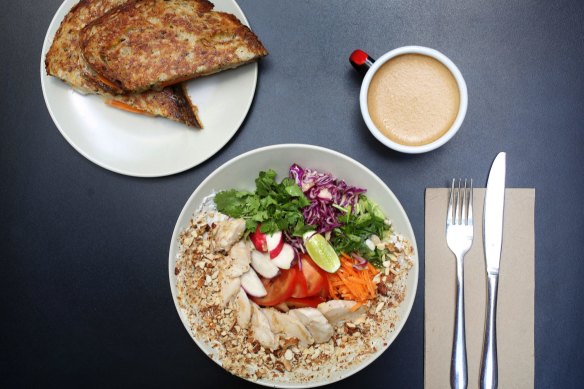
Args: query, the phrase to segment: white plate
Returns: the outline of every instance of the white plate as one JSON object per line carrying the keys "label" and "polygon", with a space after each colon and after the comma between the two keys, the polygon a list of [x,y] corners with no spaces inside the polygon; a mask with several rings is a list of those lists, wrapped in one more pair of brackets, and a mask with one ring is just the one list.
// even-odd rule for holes
{"label": "white plate", "polygon": [[277,172],[279,180],[288,175],[288,168],[293,162],[303,166],[329,172],[350,184],[367,189],[367,195],[378,203],[386,215],[392,220],[395,231],[402,234],[414,247],[414,265],[407,278],[405,299],[398,309],[399,318],[394,331],[386,333],[383,340],[386,344],[375,353],[346,370],[336,372],[329,378],[321,378],[306,382],[293,382],[283,379],[274,380],[262,379],[256,383],[273,387],[302,388],[320,386],[341,380],[359,371],[371,363],[384,352],[398,335],[410,313],[415,298],[419,271],[417,249],[414,233],[406,213],[396,197],[380,178],[360,163],[338,152],[317,146],[296,144],[285,144],[265,147],[245,153],[227,162],[210,174],[197,188],[187,201],[176,223],[169,249],[169,271],[170,285],[175,305],[183,324],[201,350],[208,355],[214,351],[210,346],[194,337],[188,321],[177,302],[176,278],[174,272],[176,260],[179,250],[179,234],[188,227],[192,216],[199,207],[204,197],[216,191],[234,188],[251,190],[255,188],[254,180],[259,172],[271,168]]}
{"label": "white plate", "polygon": [[[63,82],[46,74],[44,64],[45,55],[61,22],[77,0],[65,0],[55,15],[48,29],[43,46],[40,66],[43,95],[50,114],[58,129],[69,143],[86,158],[100,166],[121,174],[143,177],[155,177],[173,174],[189,169],[201,163],[219,151],[236,133],[246,116],[251,105],[256,87],[258,68],[256,63],[188,82],[188,92],[197,107],[205,129],[194,129],[168,119],[147,117],[107,107],[99,96],[84,96],[74,91]],[[214,0],[216,10],[232,13],[248,26],[247,18],[234,0]]]}

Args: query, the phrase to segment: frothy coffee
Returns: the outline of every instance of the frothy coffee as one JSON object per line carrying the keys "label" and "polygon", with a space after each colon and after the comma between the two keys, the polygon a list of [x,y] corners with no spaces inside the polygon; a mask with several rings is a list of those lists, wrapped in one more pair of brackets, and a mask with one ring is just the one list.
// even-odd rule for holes
{"label": "frothy coffee", "polygon": [[372,78],[368,92],[368,107],[371,118],[375,125],[386,137],[395,142],[404,145],[416,146],[428,144],[436,140],[449,130],[456,118],[459,110],[460,96],[458,85],[453,75],[447,67],[439,61],[429,56],[416,54],[404,54],[389,60],[380,67]]}

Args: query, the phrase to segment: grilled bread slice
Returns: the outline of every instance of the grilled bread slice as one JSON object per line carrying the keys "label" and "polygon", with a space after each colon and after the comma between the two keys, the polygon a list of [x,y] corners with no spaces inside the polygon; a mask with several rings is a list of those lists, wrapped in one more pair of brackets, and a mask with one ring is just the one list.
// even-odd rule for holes
{"label": "grilled bread slice", "polygon": [[87,25],[81,32],[81,45],[84,57],[91,67],[107,82],[118,87],[120,92],[135,93],[150,89],[160,90],[164,87],[189,79],[207,75],[248,63],[267,55],[267,51],[253,32],[233,15],[221,12],[212,11],[213,4],[205,0],[137,0],[120,7]]}
{"label": "grilled bread slice", "polygon": [[82,0],[73,7],[63,20],[55,36],[51,47],[45,57],[45,66],[47,74],[54,76],[62,80],[81,93],[102,95],[110,105],[130,111],[157,116],[162,116],[195,127],[202,127],[197,115],[197,109],[190,101],[184,89],[180,86],[169,87],[159,91],[150,91],[140,94],[116,95],[117,88],[98,76],[87,64],[83,58],[79,42],[79,37],[81,29],[90,22],[104,15],[109,11],[135,0]]}

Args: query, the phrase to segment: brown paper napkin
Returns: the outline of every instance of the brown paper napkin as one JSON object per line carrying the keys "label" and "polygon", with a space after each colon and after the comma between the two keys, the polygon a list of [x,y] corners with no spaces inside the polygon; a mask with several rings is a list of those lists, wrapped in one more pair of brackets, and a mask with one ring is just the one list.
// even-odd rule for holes
{"label": "brown paper napkin", "polygon": [[[498,376],[500,389],[513,388],[534,388],[534,211],[535,189],[506,189],[503,242],[500,268],[497,316]],[[445,223],[449,191],[442,189],[426,189],[425,227],[425,388],[448,388],[454,323],[455,297],[455,258],[448,248],[445,236]],[[475,221],[473,245],[465,258],[465,282],[466,336],[469,388],[478,388],[485,317],[486,281],[483,245],[483,221],[484,189],[474,189],[474,215]]]}

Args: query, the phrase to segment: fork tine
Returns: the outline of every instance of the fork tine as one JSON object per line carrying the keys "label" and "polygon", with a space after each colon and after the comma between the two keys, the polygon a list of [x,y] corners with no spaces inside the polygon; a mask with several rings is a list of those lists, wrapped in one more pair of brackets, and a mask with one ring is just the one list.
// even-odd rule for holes
{"label": "fork tine", "polygon": [[452,182],[452,186],[451,186],[449,202],[447,214],[447,225],[452,225],[453,223],[453,210],[454,190],[454,182],[455,180],[453,178]]}
{"label": "fork tine", "polygon": [[467,180],[465,177],[464,183],[464,187],[462,193],[462,203],[461,220],[461,224],[467,224],[468,219],[467,218],[467,199],[468,201],[467,192]]}
{"label": "fork tine", "polygon": [[455,224],[462,224],[461,221],[461,203],[460,199],[461,183],[461,179],[459,178],[457,191],[456,194],[456,199],[455,218]]}
{"label": "fork tine", "polygon": [[473,181],[474,180],[470,179],[470,192],[469,196],[468,215],[468,225],[473,225]]}

